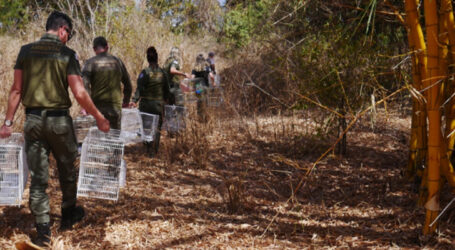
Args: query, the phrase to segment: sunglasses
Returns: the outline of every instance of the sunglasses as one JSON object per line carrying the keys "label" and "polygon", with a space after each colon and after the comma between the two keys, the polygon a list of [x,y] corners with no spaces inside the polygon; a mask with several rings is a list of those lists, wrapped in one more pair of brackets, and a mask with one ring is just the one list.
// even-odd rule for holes
{"label": "sunglasses", "polygon": [[68,27],[64,26],[63,27],[68,34],[68,38],[67,41],[68,41],[75,35],[75,31],[71,31]]}

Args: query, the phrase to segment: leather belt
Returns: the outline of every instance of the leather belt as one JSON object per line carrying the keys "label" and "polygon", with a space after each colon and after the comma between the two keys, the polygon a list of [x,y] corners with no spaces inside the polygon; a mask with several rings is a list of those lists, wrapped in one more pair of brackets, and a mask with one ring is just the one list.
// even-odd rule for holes
{"label": "leather belt", "polygon": [[25,113],[27,114],[31,114],[41,116],[44,110],[45,112],[46,110],[46,116],[50,117],[54,117],[65,116],[69,115],[69,113],[67,109],[55,110],[50,109],[34,108],[26,108]]}

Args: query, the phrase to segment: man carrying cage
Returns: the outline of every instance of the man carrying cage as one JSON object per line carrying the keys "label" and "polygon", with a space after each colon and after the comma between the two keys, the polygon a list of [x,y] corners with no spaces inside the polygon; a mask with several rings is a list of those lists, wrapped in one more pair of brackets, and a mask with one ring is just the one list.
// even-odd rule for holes
{"label": "man carrying cage", "polygon": [[[104,37],[100,36],[95,38],[93,42],[93,48],[96,55],[88,60],[85,64],[82,71],[85,86],[96,106],[109,121],[112,129],[121,129],[121,119],[122,107],[128,107],[130,100],[132,91],[132,87],[129,75],[122,60],[108,53],[109,47],[107,41]],[[121,83],[123,83],[123,102],[122,99],[122,94]]]}
{"label": "man carrying cage", "polygon": [[39,245],[49,244],[51,234],[49,225],[50,219],[49,196],[45,193],[48,183],[49,153],[51,152],[56,160],[62,194],[61,215],[61,229],[69,229],[75,223],[81,220],[85,214],[82,206],[76,206],[77,178],[77,169],[75,165],[77,154],[77,144],[71,117],[69,113],[71,102],[68,91],[68,85],[76,99],[85,110],[95,117],[99,129],[106,132],[110,129],[109,122],[96,108],[84,87],[79,64],[76,53],[65,45],[72,36],[72,21],[66,14],[55,11],[49,15],[46,24],[46,32],[38,41],[22,46],[14,68],[14,81],[9,96],[7,110],[4,123],[0,130],[0,137],[5,138],[11,136],[13,119],[20,102],[24,105],[26,116],[24,128],[25,148],[31,179],[29,204],[36,221],[37,236],[33,241]]}

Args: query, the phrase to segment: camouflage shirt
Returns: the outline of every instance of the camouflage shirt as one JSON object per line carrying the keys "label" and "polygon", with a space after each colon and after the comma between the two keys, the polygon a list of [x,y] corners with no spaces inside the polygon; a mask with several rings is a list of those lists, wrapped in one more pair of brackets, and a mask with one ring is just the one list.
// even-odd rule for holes
{"label": "camouflage shirt", "polygon": [[177,70],[180,70],[180,64],[178,60],[172,57],[171,57],[167,59],[164,65],[164,69],[168,75],[169,77],[170,88],[179,87],[180,85],[178,77],[170,73],[171,68],[173,67]]}
{"label": "camouflage shirt", "polygon": [[168,77],[165,71],[158,67],[150,67],[150,66],[142,70],[137,80],[137,88],[134,96],[132,101],[137,102],[141,98],[149,100],[163,101],[168,98],[169,94],[169,88]]}
{"label": "camouflage shirt", "polygon": [[[102,105],[112,106],[121,110],[122,103],[127,104],[131,97],[132,87],[129,75],[123,62],[118,58],[106,52],[105,53],[101,53],[87,60],[82,71],[85,87],[89,92],[93,101],[97,106]],[[121,82],[124,86],[123,91],[123,102],[122,99]]]}
{"label": "camouflage shirt", "polygon": [[23,80],[21,98],[23,105],[28,108],[38,108],[65,109],[71,107],[71,101],[69,97],[67,75],[81,75],[80,66],[75,52],[63,44],[56,35],[45,33],[39,41],[22,46],[13,69],[22,70],[22,78]]}

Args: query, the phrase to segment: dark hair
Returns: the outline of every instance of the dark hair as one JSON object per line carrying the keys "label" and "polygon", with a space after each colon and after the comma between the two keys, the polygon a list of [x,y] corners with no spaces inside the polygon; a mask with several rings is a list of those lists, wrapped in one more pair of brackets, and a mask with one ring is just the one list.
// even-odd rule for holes
{"label": "dark hair", "polygon": [[215,55],[215,53],[213,52],[209,52],[208,55],[210,57],[214,57]]}
{"label": "dark hair", "polygon": [[99,47],[104,48],[108,46],[107,40],[102,36],[100,36],[96,37],[93,41],[93,48],[95,49]]}
{"label": "dark hair", "polygon": [[156,50],[155,47],[152,46],[148,48],[146,54],[147,52],[147,60],[149,63],[150,64],[156,65],[158,62],[158,55]]}
{"label": "dark hair", "polygon": [[72,21],[70,17],[64,13],[57,11],[53,11],[49,16],[46,23],[46,31],[52,30],[56,31],[57,30],[61,27],[67,25],[70,30],[74,29],[73,28]]}

